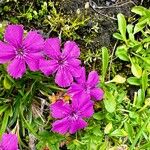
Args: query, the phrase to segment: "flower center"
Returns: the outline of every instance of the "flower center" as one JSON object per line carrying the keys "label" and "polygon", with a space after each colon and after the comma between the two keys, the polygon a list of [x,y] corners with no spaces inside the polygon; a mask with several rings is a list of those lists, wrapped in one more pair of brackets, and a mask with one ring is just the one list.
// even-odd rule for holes
{"label": "flower center", "polygon": [[85,83],[82,84],[82,85],[86,92],[89,93],[90,93],[90,87]]}
{"label": "flower center", "polygon": [[64,60],[66,59],[61,56],[58,61],[58,63],[60,66],[64,65],[66,60]]}
{"label": "flower center", "polygon": [[79,117],[78,116],[74,110],[71,114],[71,118],[74,120],[75,120]]}
{"label": "flower center", "polygon": [[24,54],[24,50],[21,48],[20,48],[17,50],[17,54],[23,56]]}
{"label": "flower center", "polygon": [[64,60],[60,60],[58,61],[59,65],[63,65],[64,64]]}

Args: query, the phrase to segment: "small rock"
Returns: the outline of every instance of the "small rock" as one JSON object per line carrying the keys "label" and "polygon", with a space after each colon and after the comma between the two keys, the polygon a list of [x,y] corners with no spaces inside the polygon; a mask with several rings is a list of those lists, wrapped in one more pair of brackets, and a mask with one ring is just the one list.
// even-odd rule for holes
{"label": "small rock", "polygon": [[106,1],[106,6],[110,6],[110,2],[108,1]]}
{"label": "small rock", "polygon": [[86,2],[85,5],[85,9],[89,9],[89,2]]}

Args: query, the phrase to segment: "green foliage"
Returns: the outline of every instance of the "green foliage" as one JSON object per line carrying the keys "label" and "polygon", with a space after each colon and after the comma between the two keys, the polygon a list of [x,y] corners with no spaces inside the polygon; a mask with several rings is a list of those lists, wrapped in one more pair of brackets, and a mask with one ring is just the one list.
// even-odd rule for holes
{"label": "green foliage", "polygon": [[[114,36],[116,38],[119,40],[123,41],[122,42],[117,48],[116,52],[116,56],[120,58],[121,60],[129,62],[130,60],[131,66],[131,71],[134,76],[138,78],[142,78],[142,74],[143,70],[149,70],[150,66],[149,59],[149,46],[150,42],[149,37],[149,33],[150,33],[148,28],[150,24],[149,23],[149,18],[150,20],[149,13],[150,13],[149,10],[141,6],[135,6],[131,11],[141,16],[138,20],[135,25],[130,24],[126,25],[126,21],[123,15],[122,14],[118,14],[118,28],[120,33],[115,33]],[[145,20],[148,20],[144,23],[142,22]],[[139,33],[140,37],[137,36]],[[126,32],[127,30],[127,34]]]}

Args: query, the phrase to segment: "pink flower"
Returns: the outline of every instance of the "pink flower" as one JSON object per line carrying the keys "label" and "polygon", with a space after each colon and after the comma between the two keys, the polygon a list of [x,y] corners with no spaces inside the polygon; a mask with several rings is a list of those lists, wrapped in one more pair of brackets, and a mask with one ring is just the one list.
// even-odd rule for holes
{"label": "pink flower", "polygon": [[60,120],[56,120],[52,125],[52,131],[62,134],[64,134],[68,132],[71,134],[75,133],[76,132],[81,129],[85,128],[87,126],[87,122],[83,119],[86,118],[90,118],[93,114],[94,113],[93,106],[93,102],[86,98],[78,99],[72,99],[72,103],[70,104],[63,102],[63,100],[59,100],[50,106],[51,113],[54,118],[58,119]]}
{"label": "pink flower", "polygon": [[13,134],[9,133],[10,134],[4,133],[0,142],[0,150],[18,150],[18,139],[16,135],[17,134]]}
{"label": "pink flower", "polygon": [[86,68],[82,67],[81,75],[78,79],[77,77],[76,80],[78,82],[73,82],[69,89],[68,90],[68,94],[69,94],[73,97],[75,97],[79,99],[83,97],[88,97],[90,99],[97,100],[101,100],[103,97],[103,91],[102,89],[98,87],[99,81],[99,77],[96,71],[91,71],[88,76],[87,81],[86,78],[86,74],[85,69]]}
{"label": "pink flower", "polygon": [[79,77],[80,75],[80,66],[81,62],[78,58],[80,54],[80,52],[79,48],[76,43],[72,41],[68,41],[64,44],[64,48],[61,53],[61,46],[60,48],[61,43],[60,39],[56,38],[51,38],[45,41],[44,51],[47,56],[49,59],[50,60],[42,59],[40,61],[40,70],[46,75],[50,75],[56,73],[55,81],[59,86],[64,87],[70,86],[70,85],[73,81],[73,77]]}
{"label": "pink flower", "polygon": [[37,31],[32,31],[28,32],[24,39],[23,36],[23,26],[21,25],[8,25],[5,32],[4,36],[5,42],[0,41],[0,63],[3,64],[8,62],[9,64],[7,68],[7,70],[11,76],[12,76],[17,79],[17,78],[21,78],[22,76],[26,71],[26,64],[28,65],[31,71],[37,71],[39,68],[39,59],[42,57],[41,52],[41,51],[43,47],[44,41],[41,35],[36,32]]}

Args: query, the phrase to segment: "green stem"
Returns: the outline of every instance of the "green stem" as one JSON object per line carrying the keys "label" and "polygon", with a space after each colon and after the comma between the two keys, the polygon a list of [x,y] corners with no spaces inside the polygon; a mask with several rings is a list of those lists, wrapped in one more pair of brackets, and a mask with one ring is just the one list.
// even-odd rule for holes
{"label": "green stem", "polygon": [[130,147],[130,150],[134,150],[135,146],[136,145],[138,141],[141,136],[144,129],[148,123],[150,119],[150,115],[148,118],[139,131],[132,144]]}
{"label": "green stem", "polygon": [[56,90],[65,91],[65,89],[57,87],[58,86],[52,85],[47,86],[50,87],[52,89]]}
{"label": "green stem", "polygon": [[27,121],[24,117],[23,114],[23,112],[20,112],[21,117],[23,120],[23,121],[27,127],[30,132],[38,139],[40,139],[40,137],[39,136],[29,123]]}

